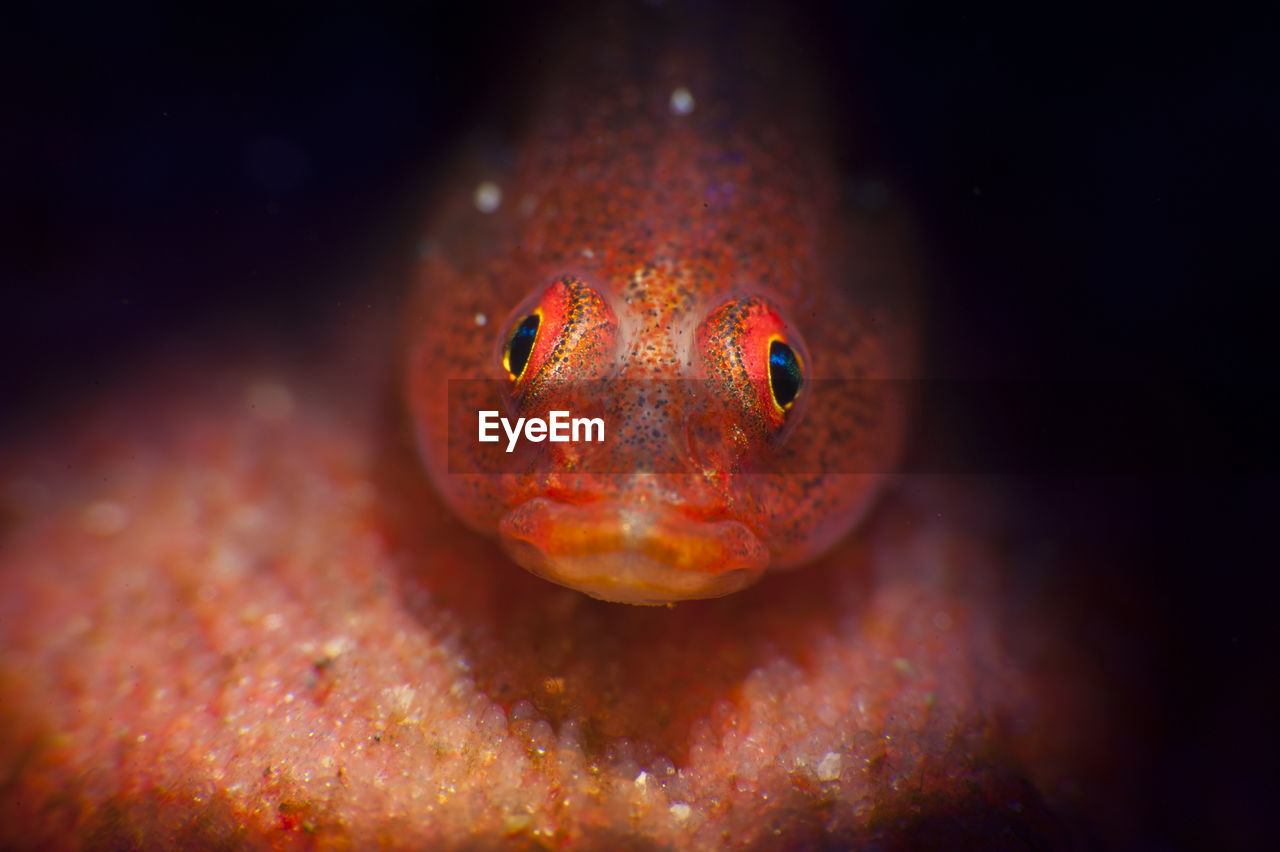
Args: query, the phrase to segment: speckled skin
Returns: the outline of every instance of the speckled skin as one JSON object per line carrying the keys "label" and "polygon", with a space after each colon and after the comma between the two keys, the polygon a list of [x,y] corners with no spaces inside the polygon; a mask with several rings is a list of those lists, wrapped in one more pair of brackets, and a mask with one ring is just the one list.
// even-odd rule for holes
{"label": "speckled skin", "polygon": [[[858,522],[898,452],[904,413],[874,385],[831,382],[909,376],[911,344],[902,310],[913,279],[904,236],[891,211],[857,212],[841,203],[842,173],[827,146],[805,74],[749,27],[710,39],[691,25],[648,34],[630,18],[595,51],[558,51],[559,67],[533,104],[509,168],[463,168],[427,231],[412,324],[407,393],[425,463],[448,502],[475,528],[499,534],[509,554],[531,571],[605,599],[645,603],[727,594],[755,581],[769,567],[801,564],[830,547]],[[481,408],[522,416],[560,408],[577,416],[592,406],[605,414],[606,444],[538,444],[504,468],[503,444],[480,444],[472,427]],[[772,338],[784,340],[800,358],[805,380],[795,404],[783,412],[770,395],[767,353]],[[526,370],[514,380],[503,370],[502,351],[514,325],[536,309],[543,320]],[[471,200],[482,179],[499,185],[503,199],[496,212],[482,213]],[[669,100],[678,87],[689,89],[696,106],[684,115]],[[463,386],[456,379],[491,379]]]}

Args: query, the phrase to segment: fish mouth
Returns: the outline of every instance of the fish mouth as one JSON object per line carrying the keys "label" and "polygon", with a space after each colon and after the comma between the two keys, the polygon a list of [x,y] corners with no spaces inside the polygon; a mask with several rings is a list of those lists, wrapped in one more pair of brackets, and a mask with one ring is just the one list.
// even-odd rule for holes
{"label": "fish mouth", "polygon": [[662,604],[682,600],[717,597],[733,593],[758,580],[770,562],[768,548],[745,524],[730,520],[698,520],[667,506],[638,505],[612,500],[577,504],[541,497],[525,501],[508,512],[498,525],[502,546],[516,562],[534,574],[602,600],[635,604]]}

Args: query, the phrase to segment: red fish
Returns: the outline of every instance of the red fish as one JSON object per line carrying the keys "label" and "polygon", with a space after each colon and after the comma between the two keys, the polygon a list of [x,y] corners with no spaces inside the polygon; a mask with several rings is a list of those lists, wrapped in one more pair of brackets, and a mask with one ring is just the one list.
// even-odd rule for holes
{"label": "red fish", "polygon": [[[902,314],[914,273],[896,217],[841,204],[845,179],[799,64],[749,27],[711,39],[686,21],[664,35],[645,31],[643,19],[611,22],[630,31],[596,50],[556,52],[570,60],[548,82],[508,169],[462,171],[460,184],[428,230],[408,373],[408,397],[426,467],[451,506],[474,527],[498,535],[510,556],[536,574],[607,600],[652,603],[729,594],[758,579],[766,569],[811,561],[850,531],[866,509],[899,447],[903,413],[876,380],[906,376],[910,369],[909,327]],[[602,443],[538,443],[503,467],[508,441],[480,443],[475,423],[484,409],[517,418],[591,409],[600,415],[609,438]]]}

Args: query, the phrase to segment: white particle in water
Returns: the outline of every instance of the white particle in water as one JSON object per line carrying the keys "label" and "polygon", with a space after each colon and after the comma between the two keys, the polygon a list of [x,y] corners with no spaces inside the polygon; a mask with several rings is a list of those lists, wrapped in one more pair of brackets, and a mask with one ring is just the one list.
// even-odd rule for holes
{"label": "white particle in water", "polygon": [[496,211],[501,204],[502,192],[498,185],[490,181],[484,181],[477,186],[474,195],[474,203],[478,211],[487,214]]}
{"label": "white particle in water", "polygon": [[669,101],[670,110],[674,114],[683,116],[691,113],[694,109],[696,104],[692,94],[686,87],[680,86],[671,93]]}

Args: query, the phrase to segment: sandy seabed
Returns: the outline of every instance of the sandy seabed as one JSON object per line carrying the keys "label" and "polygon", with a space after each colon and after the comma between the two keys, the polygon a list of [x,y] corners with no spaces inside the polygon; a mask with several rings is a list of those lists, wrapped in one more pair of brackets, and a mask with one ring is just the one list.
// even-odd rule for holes
{"label": "sandy seabed", "polygon": [[654,609],[605,604],[526,575],[490,541],[463,528],[435,498],[408,442],[385,361],[340,365],[283,355],[209,355],[163,363],[53,410],[43,425],[6,442],[0,468],[0,845],[9,848],[908,848],[1059,848],[1091,845],[1107,827],[1105,778],[1119,755],[1115,693],[1102,683],[1055,590],[1054,548],[1018,543],[995,496],[971,483],[909,477],[895,485],[860,532],[816,565],[777,575],[734,597]]}

